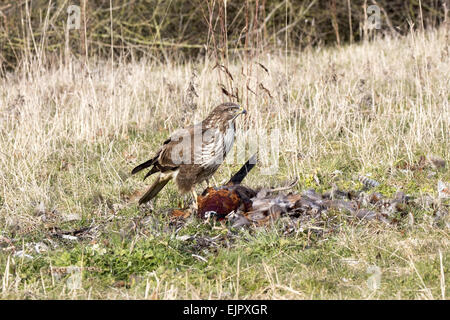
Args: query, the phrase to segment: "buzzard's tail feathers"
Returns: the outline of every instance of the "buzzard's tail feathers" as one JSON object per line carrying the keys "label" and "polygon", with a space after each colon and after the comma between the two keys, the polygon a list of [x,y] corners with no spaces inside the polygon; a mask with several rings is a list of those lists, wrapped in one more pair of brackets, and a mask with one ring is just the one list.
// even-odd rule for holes
{"label": "buzzard's tail feathers", "polygon": [[144,180],[148,177],[154,173],[158,172],[161,170],[159,169],[158,169],[155,165],[145,176],[143,180]]}
{"label": "buzzard's tail feathers", "polygon": [[237,173],[233,175],[227,185],[237,185],[241,183],[251,169],[256,165],[257,159],[257,154],[254,154],[244,165]]}
{"label": "buzzard's tail feathers", "polygon": [[170,180],[170,178],[168,179],[160,180],[162,179],[158,178],[149,189],[141,198],[139,201],[139,204],[142,204],[147,202],[154,198],[161,190]]}
{"label": "buzzard's tail feathers", "polygon": [[155,158],[153,158],[137,166],[132,170],[131,174],[134,174],[144,169],[149,167],[154,164]]}

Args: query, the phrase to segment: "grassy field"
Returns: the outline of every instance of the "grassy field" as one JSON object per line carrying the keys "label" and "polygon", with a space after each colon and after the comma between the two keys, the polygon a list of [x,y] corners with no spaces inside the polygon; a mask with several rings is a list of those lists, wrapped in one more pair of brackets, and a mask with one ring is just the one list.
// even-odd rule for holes
{"label": "grassy field", "polygon": [[[450,275],[448,200],[438,199],[437,182],[449,182],[450,116],[449,100],[450,48],[449,31],[443,28],[396,39],[389,38],[338,48],[311,48],[300,52],[272,51],[247,60],[236,52],[227,65],[232,79],[210,59],[182,64],[150,62],[90,61],[88,69],[75,61],[45,69],[36,62],[24,62],[23,69],[0,80],[0,289],[0,299],[408,299],[448,299]],[[396,224],[359,220],[343,212],[329,213],[339,224],[338,228],[327,228],[325,216],[322,232],[318,233],[313,225],[303,225],[288,234],[282,220],[266,227],[235,229],[214,222],[206,223],[192,216],[182,223],[171,221],[168,210],[179,206],[180,196],[171,182],[150,206],[137,207],[137,198],[151,182],[129,174],[132,168],[149,157],[174,129],[199,121],[216,105],[229,99],[221,93],[220,83],[228,90],[238,89],[249,114],[238,121],[238,127],[265,132],[277,128],[280,133],[278,167],[271,175],[264,175],[258,165],[243,182],[252,187],[280,186],[296,177],[300,178],[295,193],[310,188],[323,192],[335,185],[342,189],[357,190],[362,185],[354,176],[367,175],[381,183],[375,190],[390,198],[401,189],[418,203],[405,214],[399,214]],[[227,161],[216,174],[213,184],[221,185],[242,165],[237,161]],[[431,166],[430,157],[442,158],[448,164],[443,168]]]}

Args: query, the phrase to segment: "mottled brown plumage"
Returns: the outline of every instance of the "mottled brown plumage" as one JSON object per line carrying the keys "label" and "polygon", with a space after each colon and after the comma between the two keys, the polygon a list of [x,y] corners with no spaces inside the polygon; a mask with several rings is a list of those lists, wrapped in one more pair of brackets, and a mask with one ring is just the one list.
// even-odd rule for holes
{"label": "mottled brown plumage", "polygon": [[235,103],[224,103],[213,109],[206,119],[195,125],[175,131],[164,143],[154,157],[136,167],[132,171],[132,175],[144,169],[152,166],[151,170],[147,173],[144,179],[154,173],[159,173],[159,175],[153,184],[146,193],[139,201],[140,204],[147,202],[157,195],[160,190],[173,178],[179,190],[183,193],[193,191],[193,187],[197,184],[211,177],[222,163],[231,148],[234,141],[235,131],[235,118],[246,111]]}

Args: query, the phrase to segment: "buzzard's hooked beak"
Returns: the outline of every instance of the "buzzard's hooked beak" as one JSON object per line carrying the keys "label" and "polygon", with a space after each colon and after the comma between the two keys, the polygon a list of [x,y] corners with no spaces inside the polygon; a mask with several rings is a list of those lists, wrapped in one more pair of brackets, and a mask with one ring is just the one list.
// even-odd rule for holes
{"label": "buzzard's hooked beak", "polygon": [[243,107],[239,107],[239,109],[235,111],[234,115],[232,119],[233,120],[235,120],[238,116],[242,114],[246,114],[247,112]]}

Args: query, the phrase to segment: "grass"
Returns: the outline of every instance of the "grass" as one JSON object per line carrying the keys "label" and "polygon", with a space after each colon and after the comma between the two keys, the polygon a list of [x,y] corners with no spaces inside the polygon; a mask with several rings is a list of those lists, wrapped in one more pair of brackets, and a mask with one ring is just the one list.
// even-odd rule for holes
{"label": "grass", "polygon": [[[396,226],[350,219],[342,213],[330,212],[341,222],[338,229],[320,233],[310,226],[287,234],[281,221],[265,228],[235,230],[191,218],[181,227],[169,219],[167,209],[179,206],[180,197],[172,183],[166,187],[152,206],[137,207],[136,191],[143,191],[149,182],[129,174],[135,165],[148,158],[173,129],[200,121],[214,105],[226,100],[217,84],[223,83],[226,76],[207,59],[195,62],[162,64],[151,61],[129,62],[91,62],[87,70],[74,60],[68,65],[56,65],[47,70],[29,66],[0,80],[0,299],[254,299],[447,299],[449,295],[449,242],[448,215],[435,224],[437,180],[449,181],[449,57],[448,30],[442,28],[395,39],[389,38],[338,48],[317,48],[295,53],[268,52],[253,58],[269,69],[268,73],[254,63],[248,72],[238,55],[228,65],[234,81],[226,82],[228,90],[239,88],[248,114],[237,126],[262,132],[277,128],[280,133],[278,167],[272,175],[262,175],[261,166],[255,168],[243,182],[250,187],[278,186],[298,175],[300,181],[295,192],[312,187],[322,192],[335,184],[344,189],[358,189],[362,184],[353,176],[366,173],[381,183],[375,190],[391,198],[399,189],[416,198],[432,198],[435,204],[412,209],[413,223],[402,217]],[[447,161],[446,169],[403,170],[402,164],[414,164],[431,153]],[[221,166],[213,182],[218,185],[226,181],[241,165],[235,161]],[[54,236],[59,233],[89,226],[93,229],[74,240]],[[379,288],[373,291],[369,284],[375,266],[380,269]],[[194,79],[198,97],[187,91],[189,79]],[[439,208],[448,211],[448,203],[441,203]]]}

